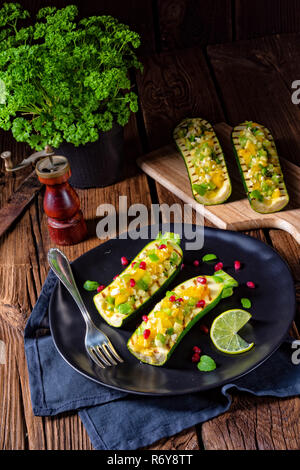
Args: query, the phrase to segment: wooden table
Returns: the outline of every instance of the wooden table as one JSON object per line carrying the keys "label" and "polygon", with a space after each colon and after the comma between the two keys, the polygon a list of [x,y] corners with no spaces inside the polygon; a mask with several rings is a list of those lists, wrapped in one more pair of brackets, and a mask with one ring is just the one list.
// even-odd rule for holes
{"label": "wooden table", "polygon": [[[202,116],[213,122],[227,121],[231,126],[245,119],[257,120],[269,126],[277,140],[281,154],[299,165],[300,145],[300,109],[291,102],[291,81],[300,78],[299,42],[300,36],[295,34],[243,41],[217,46],[209,46],[205,51],[199,46],[182,50],[146,56],[144,74],[136,76],[136,87],[140,98],[141,108],[137,115],[132,116],[125,130],[127,178],[118,184],[105,188],[78,191],[83,211],[88,222],[90,238],[77,246],[68,247],[64,250],[71,260],[100,243],[95,234],[97,206],[103,202],[118,205],[118,195],[128,196],[128,205],[141,202],[150,208],[151,203],[181,203],[176,197],[137,170],[134,165],[135,158],[145,152],[170,142],[172,128],[182,118],[188,116]],[[46,256],[51,244],[42,207],[43,194],[39,194],[16,224],[0,241],[0,339],[6,343],[6,365],[0,365],[0,449],[92,449],[91,443],[77,414],[66,413],[57,417],[35,418],[32,412],[23,343],[24,325],[36,301],[48,271]],[[230,411],[208,422],[153,444],[150,449],[300,449],[300,399],[257,398],[245,393],[234,393]],[[299,300],[300,291],[299,247],[290,235],[278,230],[255,230],[250,233],[276,249],[288,262],[293,274]],[[0,205],[2,205],[19,185],[28,173],[8,175],[2,170],[0,177]],[[9,134],[2,134],[0,150],[11,149],[18,160],[24,158],[27,148],[15,143]],[[300,320],[299,310],[291,332],[297,337]]]}

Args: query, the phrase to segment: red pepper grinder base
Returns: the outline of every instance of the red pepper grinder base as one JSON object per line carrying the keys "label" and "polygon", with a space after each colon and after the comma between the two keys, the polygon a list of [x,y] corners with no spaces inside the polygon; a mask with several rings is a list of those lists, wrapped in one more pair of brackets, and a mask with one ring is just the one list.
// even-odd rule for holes
{"label": "red pepper grinder base", "polygon": [[58,245],[71,245],[79,243],[87,237],[87,227],[80,208],[80,202],[77,194],[67,181],[71,175],[70,167],[67,159],[63,156],[51,156],[39,161],[36,167],[36,172],[40,182],[46,185],[44,200],[44,210],[48,218],[48,228],[51,239]]}

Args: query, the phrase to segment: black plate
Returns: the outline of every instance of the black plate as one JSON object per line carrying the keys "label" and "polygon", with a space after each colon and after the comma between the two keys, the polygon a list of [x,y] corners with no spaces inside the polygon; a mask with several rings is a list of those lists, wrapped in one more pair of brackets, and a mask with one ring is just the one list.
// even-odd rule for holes
{"label": "black plate", "polygon": [[[52,294],[49,311],[51,332],[56,346],[63,358],[75,369],[87,377],[103,385],[131,393],[151,395],[173,395],[200,391],[219,386],[247,373],[259,365],[277,349],[283,340],[293,319],[295,311],[295,292],[292,276],[286,264],[273,249],[256,239],[236,232],[205,228],[204,247],[199,251],[184,251],[184,268],[174,281],[170,288],[197,274],[213,274],[214,264],[200,262],[199,268],[193,267],[193,260],[202,258],[205,253],[215,253],[224,264],[224,269],[238,280],[240,284],[232,297],[222,300],[218,306],[199,322],[209,327],[216,316],[228,309],[241,306],[239,301],[243,297],[251,298],[252,304],[251,311],[252,319],[241,331],[241,336],[256,345],[253,349],[240,355],[232,356],[221,353],[213,346],[209,337],[201,332],[200,324],[196,324],[180,343],[165,366],[159,367],[142,364],[127,350],[126,343],[136,326],[138,317],[125,328],[119,329],[111,327],[102,320],[93,303],[93,293],[85,291],[82,286],[86,279],[95,280],[107,285],[114,276],[122,271],[120,260],[121,256],[126,256],[130,260],[143,248],[148,241],[144,239],[112,239],[82,255],[72,263],[73,271],[81,293],[94,321],[110,338],[112,342],[125,360],[123,364],[101,370],[91,362],[85,351],[84,344],[85,323],[76,305],[62,284],[58,283]],[[217,364],[216,370],[211,372],[200,372],[191,360],[193,345],[198,345],[204,353],[213,357]],[[235,273],[233,265],[234,260],[240,260],[243,268]],[[254,281],[257,289],[250,289],[245,285],[248,280]],[[185,241],[183,236],[182,247]]]}

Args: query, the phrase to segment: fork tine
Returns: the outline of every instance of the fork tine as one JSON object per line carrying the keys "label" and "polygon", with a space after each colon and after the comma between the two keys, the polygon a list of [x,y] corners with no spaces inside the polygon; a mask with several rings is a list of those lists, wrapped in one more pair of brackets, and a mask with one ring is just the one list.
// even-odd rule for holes
{"label": "fork tine", "polygon": [[97,354],[101,359],[107,366],[111,366],[112,365],[107,359],[105,355],[102,350],[101,346],[97,345],[99,346],[96,346],[96,350]]}
{"label": "fork tine", "polygon": [[102,346],[102,349],[106,356],[113,365],[117,365],[117,363],[113,357],[110,353],[106,343],[105,342]]}
{"label": "fork tine", "polygon": [[111,342],[109,340],[108,343],[106,345],[110,353],[114,356],[116,360],[122,363],[125,361],[119,356],[119,355],[116,351]]}
{"label": "fork tine", "polygon": [[86,351],[88,351],[89,355],[94,362],[100,367],[104,369],[105,367],[100,361],[93,348],[90,348]]}

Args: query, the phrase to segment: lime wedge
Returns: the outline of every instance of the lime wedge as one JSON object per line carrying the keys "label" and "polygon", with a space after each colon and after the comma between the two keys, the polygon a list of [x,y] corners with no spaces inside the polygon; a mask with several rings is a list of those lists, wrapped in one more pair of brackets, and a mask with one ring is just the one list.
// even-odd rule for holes
{"label": "lime wedge", "polygon": [[239,354],[248,351],[253,347],[254,343],[248,343],[236,333],[250,320],[251,314],[245,310],[237,309],[233,309],[224,312],[215,319],[211,327],[210,336],[213,343],[219,351],[230,354]]}

